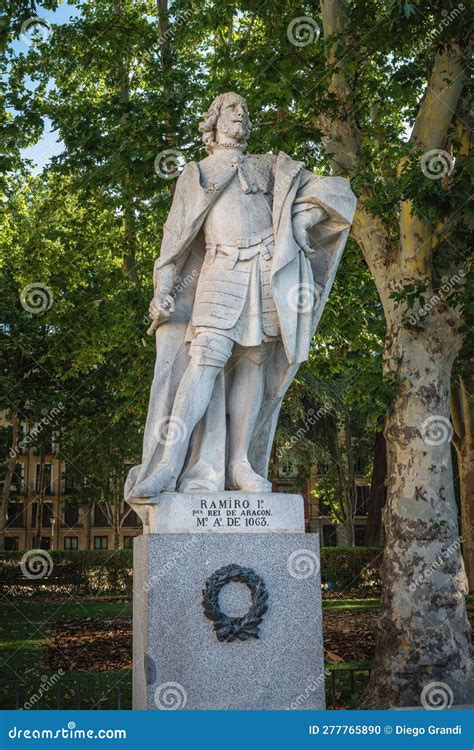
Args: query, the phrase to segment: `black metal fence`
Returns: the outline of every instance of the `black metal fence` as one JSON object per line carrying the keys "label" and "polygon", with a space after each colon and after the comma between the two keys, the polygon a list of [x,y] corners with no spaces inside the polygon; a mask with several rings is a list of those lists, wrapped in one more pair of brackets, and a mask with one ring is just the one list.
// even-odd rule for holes
{"label": "black metal fence", "polygon": [[[101,675],[61,675],[57,673],[48,676],[44,675],[40,680],[18,680],[0,681],[0,710],[33,710],[42,709],[59,710],[64,709],[123,710],[132,708],[131,670],[125,670],[121,673],[105,673]],[[345,708],[357,708],[370,673],[368,668],[338,668],[326,673],[326,704],[328,709]],[[309,694],[305,701],[295,706],[303,708]]]}

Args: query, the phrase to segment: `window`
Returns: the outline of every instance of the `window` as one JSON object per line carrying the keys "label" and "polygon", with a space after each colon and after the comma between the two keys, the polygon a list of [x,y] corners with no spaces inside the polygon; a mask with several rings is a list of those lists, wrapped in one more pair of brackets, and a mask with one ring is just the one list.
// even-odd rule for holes
{"label": "window", "polygon": [[132,536],[124,536],[123,543],[123,548],[126,549],[132,549],[133,547],[133,541],[134,537]]}
{"label": "window", "polygon": [[357,505],[356,514],[359,515],[367,515],[368,510],[367,507],[367,500],[369,496],[370,492],[370,487],[365,485],[357,485],[356,488]]}
{"label": "window", "polygon": [[98,527],[106,527],[110,526],[110,525],[103,511],[100,507],[96,505],[94,509],[94,513],[93,526]]}
{"label": "window", "polygon": [[64,550],[78,550],[78,537],[76,536],[66,536],[64,539]]}
{"label": "window", "polygon": [[45,464],[38,463],[36,466],[36,471],[35,490],[37,494],[42,494],[44,487],[44,494],[52,494],[52,465],[49,463],[43,463]]}
{"label": "window", "polygon": [[[52,515],[52,507],[51,503],[43,502],[42,505],[42,527],[44,528],[51,527]],[[38,506],[38,502],[35,502],[32,506],[32,527],[36,527],[37,513]]]}
{"label": "window", "polygon": [[4,541],[4,547],[5,551],[15,551],[19,549],[19,539],[20,538],[16,537],[5,536]]}
{"label": "window", "polygon": [[333,547],[337,546],[337,530],[335,526],[330,524],[326,524],[322,526],[323,547]]}
{"label": "window", "polygon": [[108,537],[106,536],[94,536],[94,549],[99,550],[107,550],[108,546]]}
{"label": "window", "polygon": [[11,487],[11,491],[21,495],[24,491],[23,485],[24,469],[24,465],[18,462],[15,466],[14,473],[12,478]]}
{"label": "window", "polygon": [[34,549],[40,548],[41,549],[49,550],[51,547],[51,538],[49,537],[41,537],[39,544],[37,542],[37,538],[33,536],[32,541],[31,548]]}
{"label": "window", "polygon": [[64,475],[64,494],[72,494],[75,490],[75,479],[72,473],[72,471],[67,469],[67,466]]}
{"label": "window", "polygon": [[290,458],[287,457],[282,459],[279,463],[278,468],[278,477],[286,479],[294,479],[298,477],[298,465]]}
{"label": "window", "polygon": [[8,519],[7,526],[14,528],[21,528],[24,526],[23,509],[23,502],[14,502],[10,501],[8,505]]}
{"label": "window", "polygon": [[141,527],[141,522],[138,516],[134,510],[130,510],[124,519],[123,526],[127,528],[137,528]]}
{"label": "window", "polygon": [[74,528],[79,522],[79,509],[77,503],[71,500],[67,500],[64,505],[64,525],[69,528]]}
{"label": "window", "polygon": [[354,542],[355,546],[365,546],[365,535],[366,527],[361,525],[354,525]]}

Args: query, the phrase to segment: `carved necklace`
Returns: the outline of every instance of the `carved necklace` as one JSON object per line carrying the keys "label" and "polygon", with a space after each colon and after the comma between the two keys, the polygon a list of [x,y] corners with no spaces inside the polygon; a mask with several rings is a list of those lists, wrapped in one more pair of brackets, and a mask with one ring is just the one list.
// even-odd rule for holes
{"label": "carved necklace", "polygon": [[245,148],[245,144],[239,144],[216,144],[212,146],[213,150],[220,149],[239,149],[244,150]]}

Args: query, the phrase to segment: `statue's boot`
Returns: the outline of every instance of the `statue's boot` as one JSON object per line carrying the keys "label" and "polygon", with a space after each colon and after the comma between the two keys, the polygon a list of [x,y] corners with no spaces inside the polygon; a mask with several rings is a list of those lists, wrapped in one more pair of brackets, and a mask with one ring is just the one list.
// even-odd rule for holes
{"label": "statue's boot", "polygon": [[258,493],[262,492],[266,493],[271,492],[272,488],[271,482],[258,475],[252,468],[247,459],[242,459],[229,466],[228,470],[230,487],[235,490]]}
{"label": "statue's boot", "polygon": [[172,465],[160,463],[154,471],[145,479],[137,484],[132,491],[132,497],[150,497],[158,494],[168,489],[173,490],[176,482],[176,473]]}

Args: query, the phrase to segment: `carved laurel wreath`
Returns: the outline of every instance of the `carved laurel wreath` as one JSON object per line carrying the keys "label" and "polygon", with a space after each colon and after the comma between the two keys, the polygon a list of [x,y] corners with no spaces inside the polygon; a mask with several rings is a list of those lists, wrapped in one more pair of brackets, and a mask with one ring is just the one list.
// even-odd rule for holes
{"label": "carved laurel wreath", "polygon": [[[244,641],[252,637],[259,638],[259,626],[268,607],[267,603],[268,595],[264,581],[250,568],[244,568],[236,564],[232,564],[219,569],[207,579],[203,593],[203,606],[205,616],[213,622],[216,636],[219,641],[229,642],[237,639]],[[219,605],[219,594],[221,589],[230,582],[245,583],[251,591],[251,605],[247,613],[241,617],[230,617],[221,611]]]}

